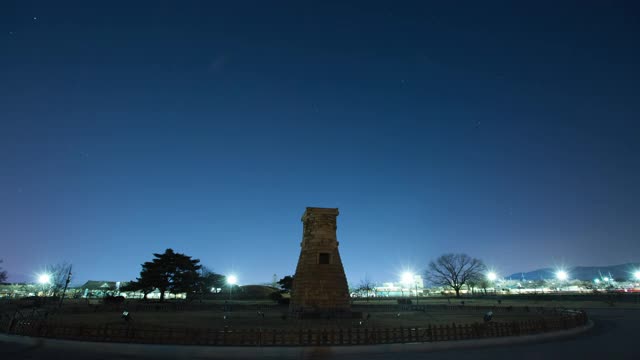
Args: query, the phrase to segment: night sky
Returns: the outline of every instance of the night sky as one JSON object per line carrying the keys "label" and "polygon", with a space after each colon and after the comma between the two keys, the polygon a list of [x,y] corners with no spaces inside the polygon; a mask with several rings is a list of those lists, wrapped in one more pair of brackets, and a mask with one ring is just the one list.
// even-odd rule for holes
{"label": "night sky", "polygon": [[395,280],[403,269],[423,270],[430,260],[446,252],[464,252],[480,258],[502,275],[544,267],[616,264],[640,260],[640,8],[632,1],[434,2],[252,1],[154,2],[130,1],[1,1],[0,5],[0,256],[12,282],[29,281],[47,265],[66,261],[74,264],[74,284],[89,280],[131,280],[140,272],[140,264],[168,247],[200,259],[217,273],[236,273],[241,283],[262,283],[294,273],[302,234],[301,216],[306,206],[339,207],[338,238],[347,276],[352,283],[367,277],[378,282]]}

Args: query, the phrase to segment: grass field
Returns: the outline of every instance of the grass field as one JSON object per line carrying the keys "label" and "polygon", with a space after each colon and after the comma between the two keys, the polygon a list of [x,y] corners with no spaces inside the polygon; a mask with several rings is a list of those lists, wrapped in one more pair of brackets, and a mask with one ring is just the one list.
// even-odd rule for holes
{"label": "grass field", "polygon": [[[322,319],[306,320],[288,318],[282,319],[282,313],[277,311],[265,312],[264,318],[260,316],[254,311],[239,311],[228,313],[217,310],[207,311],[147,312],[131,313],[132,322],[137,326],[149,328],[158,327],[187,328],[222,328],[226,326],[237,328],[305,328],[357,327],[361,326],[378,327],[420,327],[429,325],[452,324],[468,324],[476,322],[482,322],[484,311],[445,311],[409,312],[396,313],[392,312],[372,312],[370,317],[367,321],[365,317],[362,321],[355,319],[336,319],[326,320]],[[99,326],[121,324],[125,322],[118,313],[112,312],[72,314],[60,314],[49,317],[52,322],[74,325]],[[541,318],[536,313],[497,313],[493,315],[495,321],[508,321]]]}
{"label": "grass field", "polygon": [[[604,301],[588,300],[588,301],[553,299],[527,300],[502,297],[500,305],[495,298],[475,298],[449,299],[441,297],[420,298],[418,305],[460,305],[464,301],[465,309],[446,310],[435,308],[422,312],[398,311],[388,305],[397,305],[397,300],[379,299],[359,299],[354,301],[354,311],[363,311],[364,319],[314,319],[295,319],[287,316],[287,307],[274,307],[271,301],[235,301],[231,303],[254,306],[262,305],[264,317],[260,316],[256,310],[240,306],[232,312],[224,312],[221,307],[225,300],[210,300],[196,303],[205,307],[198,310],[172,311],[131,311],[132,322],[136,327],[153,328],[157,327],[168,328],[208,328],[212,329],[228,327],[235,328],[270,328],[275,329],[373,327],[383,328],[406,327],[423,327],[428,325],[457,324],[468,324],[482,321],[486,309],[476,310],[475,306],[505,307],[556,308],[582,309],[601,308],[640,308],[640,303],[631,301],[608,303]],[[74,307],[86,310],[74,313],[69,311],[52,312],[49,316],[48,320],[56,323],[94,327],[123,324],[120,311],[106,311],[90,312],[87,300],[70,300],[64,303],[67,310]],[[518,321],[532,319],[539,319],[542,315],[534,311],[530,312],[513,311],[509,312],[495,311],[493,321]],[[382,306],[376,309],[376,305]]]}

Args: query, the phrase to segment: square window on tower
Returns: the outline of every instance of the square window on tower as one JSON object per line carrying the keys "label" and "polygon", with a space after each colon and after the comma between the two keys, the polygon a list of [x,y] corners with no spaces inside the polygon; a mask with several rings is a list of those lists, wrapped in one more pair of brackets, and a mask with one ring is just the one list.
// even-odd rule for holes
{"label": "square window on tower", "polygon": [[329,253],[319,253],[318,259],[318,263],[321,264],[330,264],[331,256],[331,254]]}

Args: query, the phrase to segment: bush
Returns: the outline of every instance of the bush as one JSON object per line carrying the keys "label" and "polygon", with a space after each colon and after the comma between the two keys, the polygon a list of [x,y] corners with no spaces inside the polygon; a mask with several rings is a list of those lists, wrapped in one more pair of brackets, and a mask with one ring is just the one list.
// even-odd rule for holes
{"label": "bush", "polygon": [[287,305],[287,307],[290,303],[290,298],[282,298],[278,300],[278,304],[281,305]]}
{"label": "bush", "polygon": [[283,298],[282,294],[278,292],[274,292],[269,295],[269,297],[270,299],[277,303],[279,303]]}
{"label": "bush", "polygon": [[108,296],[104,297],[103,302],[104,304],[113,305],[118,305],[123,304],[125,300],[124,296],[118,296],[106,295]]}

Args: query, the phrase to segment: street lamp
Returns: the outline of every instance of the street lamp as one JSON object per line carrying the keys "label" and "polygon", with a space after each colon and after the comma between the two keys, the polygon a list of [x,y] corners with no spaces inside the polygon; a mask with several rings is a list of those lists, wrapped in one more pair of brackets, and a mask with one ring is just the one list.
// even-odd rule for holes
{"label": "street lamp", "polygon": [[[498,277],[496,273],[492,271],[490,271],[490,272],[486,274],[486,278],[493,288],[494,295],[495,294],[497,294],[495,286],[493,283],[497,280]],[[486,290],[485,288],[485,292],[486,294]]]}
{"label": "street lamp", "polygon": [[231,275],[227,276],[227,282],[229,286],[229,300],[231,300],[232,295],[232,291],[233,285],[237,284],[237,277],[234,275]]}
{"label": "street lamp", "polygon": [[417,282],[414,274],[410,272],[406,272],[402,274],[402,283],[409,285],[413,282],[415,286],[416,304],[416,306],[419,302],[418,295],[418,282]]}
{"label": "street lamp", "polygon": [[51,277],[49,274],[43,273],[44,274],[39,275],[37,280],[42,286],[43,296],[45,293],[45,286],[51,283]]}
{"label": "street lamp", "polygon": [[[556,274],[556,278],[561,281],[565,281],[568,279],[568,275],[566,271],[563,270],[559,270]],[[606,279],[605,280],[606,282]]]}
{"label": "street lamp", "polygon": [[567,272],[563,270],[560,270],[556,272],[556,277],[558,281],[559,279],[560,285],[560,291],[562,291],[562,283],[568,279],[568,274]]}

